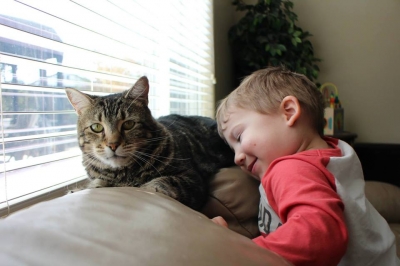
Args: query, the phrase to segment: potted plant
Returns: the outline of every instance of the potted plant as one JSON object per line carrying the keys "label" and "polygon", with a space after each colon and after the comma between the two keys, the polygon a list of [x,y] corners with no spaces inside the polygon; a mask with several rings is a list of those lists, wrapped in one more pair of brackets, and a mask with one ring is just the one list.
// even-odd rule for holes
{"label": "potted plant", "polygon": [[247,4],[242,0],[233,0],[232,3],[238,11],[246,11],[245,15],[239,20],[237,24],[231,27],[228,35],[233,54],[236,82],[239,82],[243,77],[248,75],[256,70],[269,66],[278,66],[282,65],[293,71],[306,75],[310,80],[315,82],[318,76],[319,68],[316,63],[322,60],[315,58],[312,43],[307,39],[312,35],[308,32],[303,30],[294,23],[297,21],[297,15],[292,11],[293,3],[289,0],[257,0],[256,4]]}

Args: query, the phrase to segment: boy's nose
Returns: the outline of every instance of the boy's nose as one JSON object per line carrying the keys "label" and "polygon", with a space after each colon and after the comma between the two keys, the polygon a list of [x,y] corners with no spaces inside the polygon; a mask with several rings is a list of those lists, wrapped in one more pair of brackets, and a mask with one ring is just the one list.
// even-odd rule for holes
{"label": "boy's nose", "polygon": [[245,155],[242,153],[236,153],[235,156],[234,161],[236,165],[241,166],[244,164],[245,160]]}

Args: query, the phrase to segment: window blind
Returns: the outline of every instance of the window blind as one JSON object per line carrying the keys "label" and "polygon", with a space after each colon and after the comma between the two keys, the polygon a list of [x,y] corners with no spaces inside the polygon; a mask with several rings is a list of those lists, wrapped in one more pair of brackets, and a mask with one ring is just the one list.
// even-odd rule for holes
{"label": "window blind", "polygon": [[0,68],[1,72],[0,93],[1,102],[0,119],[0,136],[0,216],[9,212],[11,207],[36,197],[41,197],[57,189],[64,188],[85,178],[85,172],[81,164],[81,153],[77,145],[76,126],[76,115],[64,92],[64,87],[72,87],[88,93],[101,95],[119,92],[130,88],[139,77],[146,75],[150,82],[149,106],[155,117],[172,113],[187,115],[214,116],[213,71],[212,0],[76,0],[40,0],[2,0],[0,11]]}

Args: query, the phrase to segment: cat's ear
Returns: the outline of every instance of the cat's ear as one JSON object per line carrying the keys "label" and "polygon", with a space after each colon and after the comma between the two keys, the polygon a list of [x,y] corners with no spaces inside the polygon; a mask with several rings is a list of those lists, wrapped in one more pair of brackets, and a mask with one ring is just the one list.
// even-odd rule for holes
{"label": "cat's ear", "polygon": [[148,104],[149,83],[148,79],[146,76],[142,76],[132,87],[132,88],[128,90],[125,96],[125,98],[129,98],[135,100],[141,100],[145,101],[146,105]]}
{"label": "cat's ear", "polygon": [[74,108],[77,114],[80,115],[88,108],[92,106],[92,102],[93,100],[90,96],[75,89],[71,88],[66,88],[65,91],[68,98],[71,104]]}

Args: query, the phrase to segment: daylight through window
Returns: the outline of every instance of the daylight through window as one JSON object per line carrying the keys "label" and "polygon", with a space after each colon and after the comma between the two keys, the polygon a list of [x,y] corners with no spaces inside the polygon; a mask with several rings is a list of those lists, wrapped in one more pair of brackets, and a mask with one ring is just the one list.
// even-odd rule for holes
{"label": "daylight through window", "polygon": [[119,92],[129,88],[139,77],[146,75],[150,81],[150,108],[155,117],[172,113],[210,116],[214,115],[212,16],[212,0],[81,0],[77,1],[61,0],[22,0],[18,1],[2,0],[0,11],[0,39],[1,101],[0,216],[6,214],[11,207],[74,183],[85,178],[76,136],[76,116],[64,93],[64,87],[72,87],[93,94],[105,94]]}

